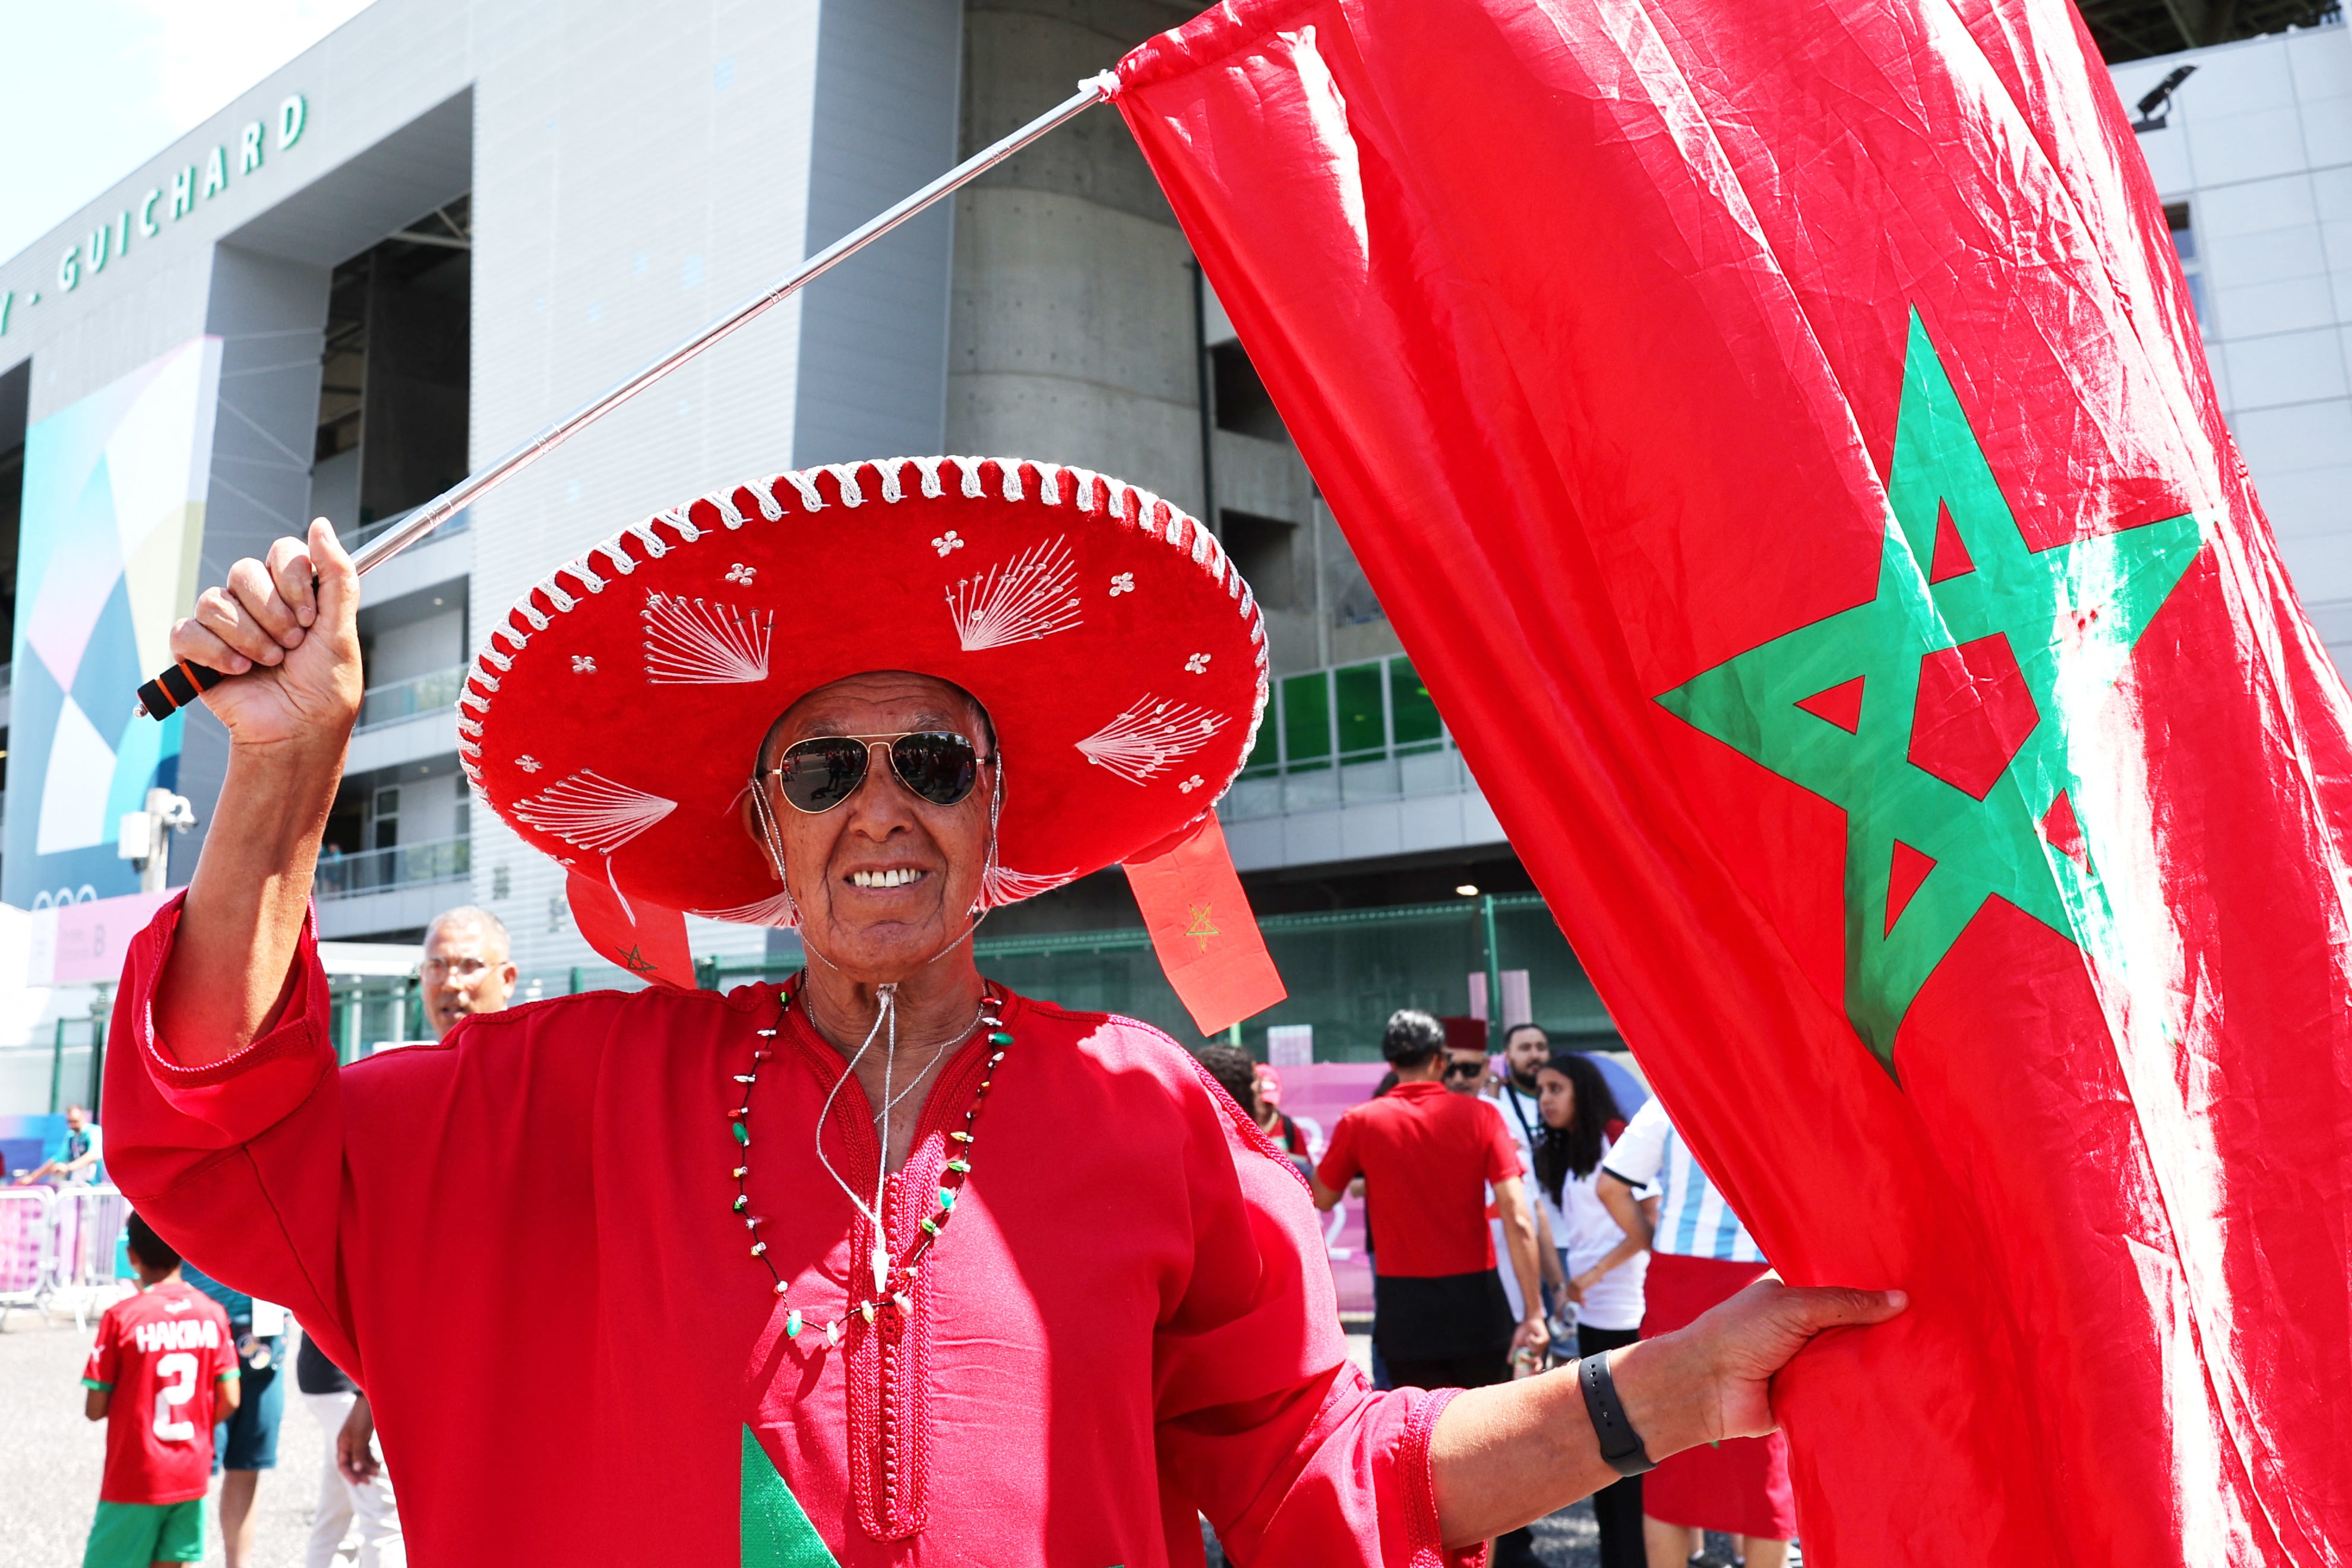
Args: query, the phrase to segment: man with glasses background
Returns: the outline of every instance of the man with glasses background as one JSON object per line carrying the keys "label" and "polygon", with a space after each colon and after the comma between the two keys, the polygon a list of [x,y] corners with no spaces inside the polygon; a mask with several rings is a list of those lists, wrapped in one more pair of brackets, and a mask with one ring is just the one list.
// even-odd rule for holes
{"label": "man with glasses background", "polygon": [[509,932],[499,917],[477,906],[462,906],[442,912],[427,929],[420,971],[426,1021],[436,1040],[445,1037],[467,1016],[499,1012],[507,1006],[520,973],[511,960]]}

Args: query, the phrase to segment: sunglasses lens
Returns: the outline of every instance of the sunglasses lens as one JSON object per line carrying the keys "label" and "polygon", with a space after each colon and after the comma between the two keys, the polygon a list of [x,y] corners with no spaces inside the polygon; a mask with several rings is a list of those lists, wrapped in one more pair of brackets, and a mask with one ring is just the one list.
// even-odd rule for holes
{"label": "sunglasses lens", "polygon": [[868,751],[863,742],[845,737],[816,738],[794,743],[786,750],[777,771],[782,793],[790,804],[803,813],[822,813],[840,804],[856,791],[866,770]]}
{"label": "sunglasses lens", "polygon": [[910,791],[934,805],[949,807],[963,800],[971,793],[978,777],[978,756],[971,742],[960,734],[937,732],[904,735],[896,740],[890,748],[893,770]]}

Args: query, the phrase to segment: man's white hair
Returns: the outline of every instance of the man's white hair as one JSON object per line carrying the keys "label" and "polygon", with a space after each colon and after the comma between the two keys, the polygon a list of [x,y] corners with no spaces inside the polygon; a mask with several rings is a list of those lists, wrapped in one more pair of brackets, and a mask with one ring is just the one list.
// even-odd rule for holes
{"label": "man's white hair", "polygon": [[436,933],[446,925],[473,923],[478,925],[489,937],[501,961],[511,958],[511,945],[509,929],[498,915],[479,906],[459,906],[442,911],[429,923],[422,944],[429,947]]}

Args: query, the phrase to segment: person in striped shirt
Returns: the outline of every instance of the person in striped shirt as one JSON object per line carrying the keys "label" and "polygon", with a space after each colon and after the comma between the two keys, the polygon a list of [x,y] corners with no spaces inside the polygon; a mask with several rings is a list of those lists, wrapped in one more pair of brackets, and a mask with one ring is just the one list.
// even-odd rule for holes
{"label": "person in striped shirt", "polygon": [[[1643,1340],[1672,1332],[1755,1281],[1769,1268],[1763,1254],[1654,1096],[1637,1110],[1606,1153],[1596,1189],[1602,1204],[1628,1234],[1637,1234],[1642,1189],[1654,1187],[1657,1205],[1641,1333]],[[1739,1535],[1748,1568],[1783,1568],[1796,1523],[1783,1436],[1777,1431],[1766,1437],[1732,1439],[1675,1455],[1643,1479],[1643,1532],[1649,1568],[1683,1568],[1692,1553],[1694,1529]]]}

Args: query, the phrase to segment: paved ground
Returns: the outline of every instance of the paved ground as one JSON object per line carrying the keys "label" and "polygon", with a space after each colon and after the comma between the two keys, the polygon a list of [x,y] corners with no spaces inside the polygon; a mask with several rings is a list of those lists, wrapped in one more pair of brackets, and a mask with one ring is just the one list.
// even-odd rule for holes
{"label": "paved ground", "polygon": [[[73,1568],[80,1563],[103,1462],[104,1427],[84,1421],[79,1381],[92,1336],[76,1329],[69,1317],[45,1328],[37,1314],[13,1310],[0,1337],[0,1568]],[[257,1568],[299,1568],[328,1440],[290,1388],[280,1430],[278,1469],[262,1474],[258,1492]],[[223,1564],[215,1524],[205,1563]]]}
{"label": "paved ground", "polygon": [[[1580,1502],[1536,1524],[1536,1550],[1547,1568],[1599,1568],[1597,1527],[1589,1505]],[[1204,1526],[1204,1540],[1210,1568],[1225,1568],[1224,1560]]]}
{"label": "paved ground", "polygon": [[[84,1421],[79,1377],[91,1339],[68,1318],[45,1326],[35,1313],[12,1312],[0,1337],[0,1568],[73,1568],[79,1563],[103,1462],[103,1426]],[[260,1479],[257,1568],[299,1568],[328,1440],[289,1386],[280,1433],[278,1468]],[[1538,1524],[1538,1548],[1549,1568],[1598,1568],[1595,1526],[1589,1507],[1580,1503]],[[223,1563],[216,1532],[208,1543],[207,1564]],[[1223,1562],[1211,1546],[1213,1568]]]}

